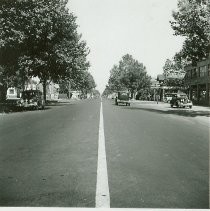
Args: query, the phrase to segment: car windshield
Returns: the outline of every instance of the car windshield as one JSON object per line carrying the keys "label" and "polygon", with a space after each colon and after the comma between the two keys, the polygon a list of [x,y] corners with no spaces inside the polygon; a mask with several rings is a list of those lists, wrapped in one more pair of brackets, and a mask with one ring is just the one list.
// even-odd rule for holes
{"label": "car windshield", "polygon": [[119,94],[122,96],[126,96],[129,95],[125,92]]}

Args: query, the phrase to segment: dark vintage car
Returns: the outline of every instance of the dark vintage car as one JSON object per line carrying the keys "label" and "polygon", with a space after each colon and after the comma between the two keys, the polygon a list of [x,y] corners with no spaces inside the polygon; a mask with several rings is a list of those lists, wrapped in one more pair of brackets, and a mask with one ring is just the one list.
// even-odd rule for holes
{"label": "dark vintage car", "polygon": [[115,100],[115,105],[124,104],[127,106],[127,105],[130,106],[130,100],[129,93],[124,91],[120,91],[122,92],[118,92],[116,97]]}
{"label": "dark vintage car", "polygon": [[41,91],[37,90],[26,90],[22,92],[22,94],[21,98],[20,103],[23,108],[42,109],[44,109],[45,105],[44,101],[43,94]]}
{"label": "dark vintage car", "polygon": [[173,108],[174,106],[178,108],[183,108],[187,107],[192,108],[192,104],[193,105],[191,100],[190,100],[186,97],[173,97],[171,101],[170,102],[171,107]]}

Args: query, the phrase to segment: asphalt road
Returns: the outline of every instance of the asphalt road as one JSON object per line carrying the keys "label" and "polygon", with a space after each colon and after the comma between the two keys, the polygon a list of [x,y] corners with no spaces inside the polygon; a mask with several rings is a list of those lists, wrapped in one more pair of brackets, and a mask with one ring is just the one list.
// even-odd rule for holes
{"label": "asphalt road", "polygon": [[[203,112],[174,109],[166,109],[159,105],[133,104],[129,106],[115,106],[112,101],[104,100],[103,105],[104,126],[110,197],[111,207],[138,208],[208,208],[209,172],[209,125],[205,123],[209,116],[208,110]],[[21,206],[74,207],[95,207],[97,168],[100,100],[84,100],[50,107],[43,111],[20,112],[2,115],[0,113],[0,206]]]}
{"label": "asphalt road", "polygon": [[195,115],[204,115],[203,118],[208,118],[209,112],[198,112],[187,109],[166,109],[157,104],[151,105],[143,104],[139,106],[131,104],[131,107],[125,106],[114,106],[112,101],[105,101],[103,105],[104,107],[104,122],[107,150],[107,154],[111,207],[160,208],[209,208],[209,194],[209,176],[208,172],[209,162],[209,125],[200,124]]}
{"label": "asphalt road", "polygon": [[5,115],[0,116],[0,168],[0,206],[36,206],[59,207],[95,207],[95,201],[96,178],[97,164],[97,149],[98,135],[99,113],[99,101],[88,101],[90,102],[76,103],[58,106],[51,106],[43,111],[37,111],[23,112]]}

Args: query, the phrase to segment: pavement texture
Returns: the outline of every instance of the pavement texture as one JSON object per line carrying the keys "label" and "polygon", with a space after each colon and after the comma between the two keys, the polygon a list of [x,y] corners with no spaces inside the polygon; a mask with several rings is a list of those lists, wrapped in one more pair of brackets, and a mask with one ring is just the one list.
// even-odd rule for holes
{"label": "pavement texture", "polygon": [[135,107],[137,107],[147,110],[151,112],[158,112],[164,114],[169,114],[167,115],[171,117],[174,116],[179,116],[186,119],[188,118],[190,120],[192,116],[193,118],[193,119],[197,121],[198,124],[208,125],[206,126],[210,127],[210,107],[198,106],[193,106],[193,108],[192,109],[186,108],[171,108],[169,103],[159,102],[158,103],[153,101],[140,101],[134,100],[136,101],[132,101],[131,105]]}
{"label": "pavement texture", "polygon": [[[209,162],[209,128],[207,124],[200,124],[200,119],[194,119],[194,110],[191,110],[192,114],[188,115],[177,109],[172,109],[166,104],[156,104],[149,102],[144,102],[132,103],[131,106],[115,106],[113,101],[104,101],[104,121],[107,152],[109,181],[110,187],[111,207],[120,208],[124,207],[141,208],[209,208],[209,174],[208,170]],[[208,118],[209,112],[200,118]]]}
{"label": "pavement texture", "polygon": [[13,113],[0,116],[0,164],[1,168],[0,173],[0,206],[9,206],[13,207],[20,206],[47,207],[95,207],[95,201],[96,178],[97,164],[97,150],[98,134],[99,112],[99,101],[89,102],[85,101],[82,103],[75,102],[67,105],[55,105],[47,106],[45,110],[37,111],[29,111]]}
{"label": "pavement texture", "polygon": [[[209,208],[209,108],[195,106],[191,109],[184,109],[170,108],[169,104],[140,101],[132,102],[130,106],[115,106],[113,101],[103,99],[103,106],[104,126],[111,208]],[[0,115],[0,206],[13,207],[21,206],[38,207],[95,207],[95,202],[97,171],[100,99],[96,100],[75,100],[54,102],[46,106],[46,110],[14,112]]]}

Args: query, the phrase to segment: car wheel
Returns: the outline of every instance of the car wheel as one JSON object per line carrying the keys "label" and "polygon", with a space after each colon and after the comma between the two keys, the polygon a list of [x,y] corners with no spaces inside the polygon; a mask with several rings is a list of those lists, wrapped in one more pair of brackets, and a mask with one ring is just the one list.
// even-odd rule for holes
{"label": "car wheel", "polygon": [[193,106],[189,106],[190,110],[192,107]]}

